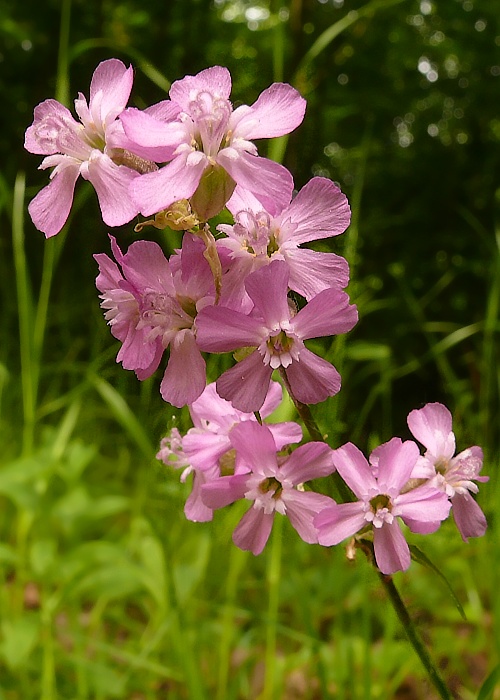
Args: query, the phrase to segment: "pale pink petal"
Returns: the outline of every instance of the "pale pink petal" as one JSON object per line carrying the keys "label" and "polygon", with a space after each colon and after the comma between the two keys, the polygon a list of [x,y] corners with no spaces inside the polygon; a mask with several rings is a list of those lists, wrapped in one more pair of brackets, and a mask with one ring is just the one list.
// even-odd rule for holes
{"label": "pale pink petal", "polygon": [[407,520],[408,519],[414,523],[412,530],[419,533],[422,531],[418,527],[418,523],[423,523],[441,521],[448,517],[451,505],[445,493],[437,490],[433,487],[425,484],[400,495],[393,499],[396,513],[410,526]]}
{"label": "pale pink petal", "polygon": [[345,333],[351,330],[357,322],[358,318],[357,306],[349,304],[349,298],[347,294],[337,289],[325,289],[308,302],[290,322],[293,329],[301,339],[306,339]]}
{"label": "pale pink petal", "polygon": [[[237,185],[231,197],[226,204],[227,209],[235,216],[239,211],[249,211],[256,213],[262,211],[263,205],[250,191]],[[220,230],[223,230],[221,226]]]}
{"label": "pale pink petal", "polygon": [[294,485],[330,475],[335,471],[331,449],[326,443],[316,442],[311,442],[296,448],[280,468],[281,474]]}
{"label": "pale pink petal", "polygon": [[269,365],[265,366],[259,352],[255,351],[222,374],[216,383],[218,393],[224,398],[229,401],[238,409],[245,412],[252,412],[260,410],[268,390],[272,370]]}
{"label": "pale pink petal", "polygon": [[277,260],[249,275],[245,283],[247,292],[266,325],[270,329],[278,329],[282,321],[288,321],[290,314],[287,295],[289,274],[286,264],[282,261]]}
{"label": "pale pink petal", "polygon": [[441,527],[442,521],[440,520],[433,522],[432,521],[426,522],[422,522],[417,520],[413,520],[405,517],[404,520],[405,523],[409,528],[412,532],[420,534],[431,534],[435,532]]}
{"label": "pale pink petal", "polygon": [[250,471],[274,474],[277,468],[276,447],[272,433],[267,426],[261,425],[256,421],[245,421],[236,425],[230,432],[229,437],[232,445],[237,451],[241,466],[245,465]]}
{"label": "pale pink petal", "polygon": [[315,404],[323,401],[339,392],[341,385],[341,379],[339,373],[330,363],[305,348],[301,348],[299,361],[294,361],[284,370],[296,399],[303,403],[310,404]]}
{"label": "pale pink petal", "polygon": [[303,187],[289,205],[278,218],[279,223],[289,220],[298,228],[294,230],[285,226],[282,241],[290,240],[297,244],[338,235],[343,233],[349,225],[351,212],[347,199],[338,186],[329,179],[321,177],[314,177]]}
{"label": "pale pink petal", "polygon": [[252,507],[243,517],[233,533],[233,541],[236,546],[245,551],[250,551],[255,555],[261,554],[268,540],[272,527],[274,519],[274,514],[266,514],[263,509],[257,509]]}
{"label": "pale pink petal", "polygon": [[135,373],[137,377],[141,381],[143,381],[151,376],[158,368],[160,361],[162,358],[164,350],[159,338],[157,338],[155,343],[146,343],[152,345],[154,349],[154,354],[148,366],[135,368]]}
{"label": "pale pink petal", "polygon": [[313,523],[315,516],[321,511],[333,503],[332,499],[324,495],[309,491],[305,492],[294,490],[289,490],[283,492],[282,499],[286,506],[286,514],[295,530],[304,541],[311,544],[318,542],[318,532]]}
{"label": "pale pink petal", "polygon": [[115,262],[111,260],[107,254],[94,254],[94,258],[99,266],[99,273],[96,279],[96,286],[99,291],[103,292],[112,289],[118,289],[120,282],[124,279],[118,267]]}
{"label": "pale pink petal", "polygon": [[206,476],[201,472],[194,471],[193,478],[192,490],[186,501],[184,508],[184,512],[187,519],[193,522],[210,522],[213,518],[213,510],[204,504],[202,498],[202,487],[206,482]]}
{"label": "pale pink petal", "polygon": [[322,291],[329,288],[342,289],[346,287],[349,281],[349,267],[347,261],[342,257],[332,253],[319,252],[307,249],[282,247],[281,252],[288,266],[290,274],[289,281],[289,287],[309,300]]}
{"label": "pale pink petal", "polygon": [[409,547],[396,520],[391,524],[384,523],[381,528],[373,528],[374,545],[375,557],[378,567],[383,574],[388,575],[395,573],[397,571],[403,571],[409,568],[411,561]]}
{"label": "pale pink petal", "polygon": [[[303,436],[302,429],[297,423],[291,422],[283,422],[274,424],[270,423],[267,425],[272,434],[278,451],[288,445],[300,442]],[[263,408],[260,410],[261,416],[264,416]]]}
{"label": "pale pink petal", "polygon": [[218,464],[220,457],[231,448],[231,444],[227,435],[210,432],[206,431],[202,432],[196,430],[190,431],[183,437],[183,449],[190,464],[198,470],[204,470],[209,469]]}
{"label": "pale pink petal", "polygon": [[198,345],[203,351],[214,352],[228,352],[237,348],[258,346],[267,335],[267,331],[260,320],[246,316],[239,312],[223,307],[210,306],[203,309],[196,318],[196,329]]}
{"label": "pale pink petal", "polygon": [[[144,111],[134,108],[129,108],[120,115],[120,121],[123,125],[125,133],[129,139],[140,146],[150,148],[169,148],[173,151],[185,138],[185,128],[180,122],[167,122],[159,119],[157,115],[148,110]],[[172,117],[178,110],[175,106],[172,110]]]}
{"label": "pale pink petal", "polygon": [[306,102],[291,85],[280,83],[274,83],[260,94],[256,102],[247,109],[242,117],[235,113],[234,118],[235,125],[234,130],[234,138],[253,139],[278,137],[289,133],[299,126],[303,120],[306,106]]}
{"label": "pale pink petal", "polygon": [[200,91],[206,92],[220,99],[228,99],[231,92],[231,79],[230,74],[227,68],[218,66],[214,66],[203,70],[194,76],[188,75],[181,79],[174,82],[170,88],[169,95],[171,99],[181,105],[184,111],[189,113],[191,102],[196,99],[197,93]]}
{"label": "pale pink petal", "polygon": [[338,544],[347,538],[355,534],[367,524],[364,516],[363,503],[359,501],[352,503],[338,504],[333,502],[322,510],[314,519],[313,523],[318,531],[318,540],[321,545],[330,546]]}
{"label": "pale pink petal", "polygon": [[251,191],[262,204],[265,210],[274,216],[286,206],[290,200],[293,188],[293,178],[285,167],[273,161],[231,147],[221,150],[216,157],[217,162],[224,168],[238,185]]}
{"label": "pale pink petal", "polygon": [[34,108],[34,123],[26,130],[24,147],[31,153],[45,155],[66,152],[61,150],[61,139],[78,133],[83,128],[75,120],[69,110],[57,101],[53,99],[47,99]]}
{"label": "pale pink petal", "polygon": [[483,466],[483,451],[481,447],[477,446],[471,446],[458,454],[452,459],[450,465],[455,473],[456,470],[462,475],[470,480],[473,480],[481,482],[487,482],[490,478],[487,476],[478,476]]}
{"label": "pale pink petal", "polygon": [[333,461],[335,466],[343,479],[358,498],[365,499],[374,493],[378,493],[378,486],[370,465],[361,451],[353,443],[347,443],[333,451]]}
{"label": "pale pink petal", "polygon": [[138,290],[153,289],[158,292],[163,292],[174,298],[176,290],[173,282],[169,264],[160,246],[154,241],[140,240],[132,243],[120,262],[127,280]]}
{"label": "pale pink petal", "polygon": [[452,431],[452,417],[450,411],[443,405],[439,403],[428,403],[421,409],[411,411],[407,419],[408,425],[414,437],[426,447],[436,459],[450,459],[453,455],[455,451],[455,437]]}
{"label": "pale pink petal", "polygon": [[277,381],[272,381],[270,384],[267,396],[263,405],[260,412],[262,418],[266,418],[279,406],[283,398],[283,391],[281,385]]}
{"label": "pale pink petal", "polygon": [[161,395],[164,400],[179,408],[194,401],[200,396],[206,385],[206,367],[205,362],[196,344],[193,332],[189,330],[184,330],[176,334],[175,338],[170,344],[170,357],[160,388]]}
{"label": "pale pink petal", "polygon": [[133,67],[127,68],[120,60],[112,58],[101,62],[95,70],[91,81],[89,107],[94,119],[98,118],[100,123],[105,127],[113,121],[125,108],[129,98],[133,82]]}
{"label": "pale pink petal", "polygon": [[28,211],[36,228],[44,233],[47,238],[57,234],[65,224],[72,206],[75,184],[79,174],[79,164],[74,164],[59,170],[46,187],[41,190],[29,204]]}
{"label": "pale pink petal", "polygon": [[[197,188],[208,161],[204,154],[198,152],[194,153],[182,153],[171,162],[158,171],[142,175],[132,183],[131,194],[142,214],[146,216],[154,214],[169,207],[174,202],[191,197]],[[192,154],[195,158],[189,158]]]}
{"label": "pale pink petal", "polygon": [[463,540],[467,542],[469,537],[479,537],[484,535],[487,528],[487,523],[486,518],[481,508],[470,494],[467,492],[463,494],[456,494],[452,499],[452,511],[455,522]]}
{"label": "pale pink petal", "polygon": [[409,479],[415,465],[420,454],[418,447],[414,442],[409,440],[404,442],[399,438],[394,438],[379,447],[377,451],[378,455],[378,483],[380,492],[393,495],[397,495]]}
{"label": "pale pink petal", "polygon": [[201,494],[203,502],[212,509],[216,509],[224,507],[234,502],[243,498],[247,488],[248,473],[231,476],[224,476],[209,482],[202,486]]}
{"label": "pale pink petal", "polygon": [[[141,381],[149,376],[156,370],[163,352],[158,339],[152,342],[148,342],[145,337],[147,331],[137,331],[133,321],[127,326],[127,334],[124,338],[118,337],[122,341],[122,345],[117,355],[116,361],[122,363],[123,368],[136,371],[143,370],[141,377]],[[117,338],[115,326],[111,326],[111,332]]]}
{"label": "pale pink petal", "polygon": [[82,176],[91,182],[95,189],[98,197],[103,220],[108,226],[120,226],[132,220],[138,213],[138,207],[130,196],[130,187],[133,181],[140,177],[137,172],[126,167],[116,165],[109,157],[98,150],[94,150],[87,162],[82,165],[81,172]]}

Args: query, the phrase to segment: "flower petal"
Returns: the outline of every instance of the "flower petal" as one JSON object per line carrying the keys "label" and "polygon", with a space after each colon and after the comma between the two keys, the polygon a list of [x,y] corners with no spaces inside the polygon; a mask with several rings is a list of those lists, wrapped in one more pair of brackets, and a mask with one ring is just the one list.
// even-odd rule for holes
{"label": "flower petal", "polygon": [[243,517],[233,533],[233,541],[236,546],[245,551],[250,551],[255,555],[261,554],[268,540],[272,527],[274,519],[274,514],[266,514],[263,509],[257,509],[252,507]]}
{"label": "flower petal", "polygon": [[290,133],[302,123],[305,114],[306,102],[295,88],[287,84],[281,83],[274,83],[260,94],[255,103],[245,110],[244,114],[240,119],[236,109],[234,116],[234,127],[231,122],[229,127],[234,129],[235,138],[241,137],[245,139],[274,138]]}
{"label": "flower petal", "polygon": [[272,433],[266,425],[261,425],[256,421],[245,421],[235,426],[231,431],[229,437],[232,445],[237,451],[240,465],[248,468],[248,470],[266,475],[274,474],[278,468],[276,454],[276,445]]}
{"label": "flower petal", "polygon": [[189,159],[190,153],[182,153],[169,163],[158,171],[143,175],[132,182],[131,193],[133,198],[143,215],[148,216],[167,208],[174,202],[184,199],[189,199],[195,192],[207,164],[207,157],[197,151],[194,158]]}
{"label": "flower petal", "polygon": [[408,545],[397,521],[395,521],[391,524],[384,523],[381,528],[373,528],[374,545],[375,557],[378,567],[383,574],[388,575],[395,573],[397,571],[403,571],[409,568],[411,561],[410,553]]}
{"label": "flower petal", "polygon": [[203,485],[201,492],[203,502],[209,507],[213,509],[221,508],[243,498],[247,488],[248,473],[231,476],[224,476],[209,482]]}
{"label": "flower petal", "polygon": [[347,443],[333,451],[333,463],[344,480],[358,498],[364,499],[378,492],[378,486],[369,464],[362,452],[353,443]]}
{"label": "flower petal", "polygon": [[133,82],[133,69],[131,65],[128,69],[120,60],[112,58],[101,62],[95,70],[91,81],[89,107],[95,122],[102,124],[105,129],[125,108],[129,98]]}
{"label": "flower petal", "polygon": [[243,360],[222,374],[216,382],[217,390],[222,397],[231,402],[234,407],[245,412],[252,412],[260,410],[267,394],[272,372],[270,366],[265,366],[258,351],[254,351]]}
{"label": "flower petal", "polygon": [[292,328],[301,339],[314,338],[345,333],[351,330],[357,322],[358,318],[357,306],[349,304],[349,298],[347,294],[337,289],[325,289],[308,302],[291,321]]}
{"label": "flower petal", "polygon": [[179,408],[185,405],[193,403],[202,393],[206,385],[206,367],[205,362],[197,346],[193,332],[188,329],[178,332],[170,345],[170,357],[160,388],[160,392],[164,400]]}
{"label": "flower petal", "polygon": [[130,196],[130,187],[133,181],[140,177],[137,172],[126,167],[116,165],[109,157],[98,150],[94,150],[87,163],[83,164],[81,170],[82,176],[91,182],[95,189],[98,197],[103,220],[108,226],[120,226],[132,220],[138,214],[138,207]]}
{"label": "flower petal", "polygon": [[242,313],[218,306],[211,306],[203,308],[196,318],[197,341],[201,350],[211,352],[227,352],[244,347],[258,346],[267,335],[267,331],[260,320],[247,316]]}
{"label": "flower petal", "polygon": [[337,185],[327,178],[319,177],[314,177],[306,184],[292,200],[291,204],[285,209],[277,219],[280,224],[289,220],[297,227],[287,234],[287,226],[284,227],[283,241],[292,240],[297,245],[302,243],[338,235],[343,233],[349,225],[351,216],[350,208],[346,197]]}
{"label": "flower petal", "polygon": [[481,508],[470,494],[467,492],[463,494],[456,494],[452,499],[452,511],[456,525],[464,541],[467,542],[469,537],[476,537],[483,536],[487,528],[487,523],[486,518]]}
{"label": "flower petal", "polygon": [[41,190],[29,204],[28,209],[33,222],[37,229],[45,233],[47,238],[57,234],[65,224],[72,206],[75,184],[79,174],[79,163],[73,163],[59,170],[46,187]]}
{"label": "flower petal", "polygon": [[263,205],[265,210],[273,216],[284,208],[290,201],[293,188],[293,178],[285,167],[268,159],[257,156],[235,148],[225,148],[218,153],[216,160],[229,174],[236,183],[252,192]]}
{"label": "flower petal", "polygon": [[411,411],[407,419],[408,425],[414,437],[426,447],[431,452],[433,457],[436,461],[440,459],[451,459],[455,451],[455,437],[452,431],[452,417],[450,412],[443,404],[437,403],[428,403],[421,409]]}
{"label": "flower petal", "polygon": [[314,519],[318,513],[327,507],[332,503],[332,499],[324,495],[308,491],[299,491],[294,489],[290,489],[283,493],[282,499],[286,506],[286,514],[295,530],[304,541],[311,544],[318,542],[318,531],[314,524]]}
{"label": "flower petal", "polygon": [[294,485],[330,475],[335,469],[331,448],[326,443],[318,442],[311,442],[297,448],[280,467],[280,473]]}
{"label": "flower petal", "polygon": [[332,502],[315,517],[313,522],[318,531],[318,540],[321,545],[330,546],[338,544],[347,538],[352,536],[366,525],[362,502],[339,504]]}
{"label": "flower petal", "polygon": [[300,352],[300,361],[294,361],[285,369],[286,375],[296,399],[303,403],[309,404],[316,404],[339,392],[341,385],[340,375],[333,365],[303,347]]}
{"label": "flower petal", "polygon": [[420,455],[418,447],[413,441],[409,440],[404,442],[399,438],[394,438],[377,448],[378,462],[378,485],[381,493],[389,493],[396,496],[409,479],[417,460]]}
{"label": "flower petal", "polygon": [[287,266],[283,261],[275,260],[268,265],[250,274],[245,283],[246,291],[254,303],[255,309],[262,317],[268,329],[278,329],[283,321],[288,321],[290,314],[287,297],[289,272]]}
{"label": "flower petal", "polygon": [[183,110],[189,113],[191,103],[196,97],[199,91],[207,92],[213,96],[222,99],[228,99],[231,92],[231,77],[228,69],[220,66],[214,66],[204,70],[193,76],[189,75],[173,83],[170,89],[169,94],[171,100],[176,102],[181,106]]}
{"label": "flower petal", "polygon": [[347,261],[342,257],[332,253],[319,252],[307,249],[282,247],[281,251],[289,269],[289,287],[303,296],[309,301],[316,295],[326,289],[332,288],[340,290],[346,287],[349,281],[349,267]]}

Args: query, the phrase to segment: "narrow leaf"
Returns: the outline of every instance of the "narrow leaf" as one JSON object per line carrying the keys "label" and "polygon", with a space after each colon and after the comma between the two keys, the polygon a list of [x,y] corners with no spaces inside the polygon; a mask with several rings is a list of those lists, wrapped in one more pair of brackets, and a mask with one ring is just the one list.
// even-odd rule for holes
{"label": "narrow leaf", "polygon": [[449,581],[440,569],[439,570],[420,549],[414,545],[409,545],[412,559],[422,565],[426,566],[435,572],[441,579],[447,587],[456,606],[462,618],[465,620],[467,619],[465,612],[462,606]]}

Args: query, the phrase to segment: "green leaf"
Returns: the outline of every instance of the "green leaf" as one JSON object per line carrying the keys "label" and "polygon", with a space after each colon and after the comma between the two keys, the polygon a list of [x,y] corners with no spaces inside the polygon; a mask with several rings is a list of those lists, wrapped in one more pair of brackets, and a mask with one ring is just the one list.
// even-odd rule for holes
{"label": "green leaf", "polygon": [[35,645],[38,637],[39,629],[39,619],[30,614],[11,620],[6,620],[2,621],[1,626],[3,641],[0,648],[7,664],[12,669],[18,668],[25,662]]}
{"label": "green leaf", "polygon": [[44,576],[54,564],[56,556],[56,541],[52,539],[44,539],[33,542],[30,552],[30,561],[32,569],[37,576]]}
{"label": "green leaf", "polygon": [[480,689],[478,695],[477,700],[489,700],[493,697],[493,693],[496,688],[500,686],[500,664],[498,664],[488,676],[485,680]]}
{"label": "green leaf", "polygon": [[409,545],[412,559],[422,565],[426,566],[435,572],[441,579],[447,587],[456,606],[462,618],[466,620],[467,618],[463,608],[451,585],[446,577],[441,570],[437,568],[421,550],[416,545]]}

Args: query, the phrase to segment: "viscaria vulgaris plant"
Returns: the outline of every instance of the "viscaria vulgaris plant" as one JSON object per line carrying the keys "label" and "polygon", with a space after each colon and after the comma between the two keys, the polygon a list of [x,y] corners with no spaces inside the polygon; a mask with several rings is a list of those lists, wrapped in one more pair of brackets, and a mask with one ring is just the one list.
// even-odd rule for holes
{"label": "viscaria vulgaris plant", "polygon": [[[292,86],[278,82],[265,89],[254,103],[234,108],[230,100],[231,78],[227,68],[215,66],[173,82],[168,98],[144,110],[127,107],[134,71],[115,58],[98,65],[91,82],[89,104],[81,93],[75,101],[76,121],[69,110],[52,98],[35,107],[33,124],[26,130],[25,149],[45,157],[40,168],[53,168],[49,183],[28,206],[34,225],[48,237],[59,233],[70,212],[76,180],[80,175],[95,187],[105,225],[117,226],[134,221],[136,233],[151,224],[157,229],[183,231],[182,246],[167,259],[159,242],[136,240],[126,250],[110,235],[112,257],[101,251],[94,256],[99,269],[96,282],[105,318],[121,346],[116,360],[143,380],[164,367],[160,390],[162,399],[177,407],[188,407],[194,426],[183,436],[175,426],[162,440],[157,457],[167,465],[182,469],[182,481],[192,477],[192,490],[184,511],[191,521],[211,521],[214,511],[243,499],[249,505],[233,536],[234,544],[257,555],[264,550],[276,517],[286,516],[303,541],[325,547],[347,542],[349,552],[362,548],[377,569],[405,626],[413,625],[390,577],[412,563],[407,533],[431,534],[452,513],[463,540],[485,534],[487,520],[475,500],[484,456],[479,446],[470,447],[456,455],[451,413],[439,402],[409,412],[408,427],[417,442],[395,437],[373,450],[368,458],[351,442],[333,449],[317,429],[310,407],[341,391],[341,375],[333,365],[307,347],[308,340],[348,333],[358,321],[358,311],[345,292],[350,270],[344,257],[303,246],[338,236],[349,227],[350,209],[344,193],[328,178],[314,177],[294,194],[293,176],[285,167],[259,155],[255,140],[287,135],[303,122],[306,102]],[[207,354],[235,352],[233,365],[207,385]],[[264,423],[281,401],[283,388],[296,406],[298,422]],[[408,635],[442,697],[448,697],[438,673],[416,635]],[[310,481],[331,479],[336,499],[313,490]],[[224,210],[233,223],[213,225],[210,221]],[[302,421],[313,441],[303,440]],[[139,213],[154,218],[139,221]]]}

